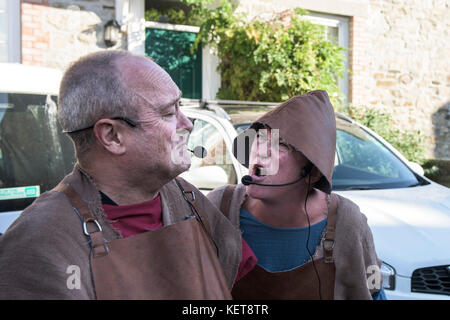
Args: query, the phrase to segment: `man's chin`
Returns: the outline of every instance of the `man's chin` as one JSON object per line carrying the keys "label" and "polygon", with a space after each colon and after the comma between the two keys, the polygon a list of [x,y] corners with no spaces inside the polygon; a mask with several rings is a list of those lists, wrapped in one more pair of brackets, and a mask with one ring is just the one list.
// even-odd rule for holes
{"label": "man's chin", "polygon": [[175,166],[174,171],[176,172],[176,176],[177,176],[189,170],[191,165],[190,158],[189,161],[184,162]]}

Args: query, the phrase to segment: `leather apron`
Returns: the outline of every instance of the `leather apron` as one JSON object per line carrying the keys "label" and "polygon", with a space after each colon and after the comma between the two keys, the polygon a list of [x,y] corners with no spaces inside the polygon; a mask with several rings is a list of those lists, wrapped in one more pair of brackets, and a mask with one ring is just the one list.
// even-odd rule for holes
{"label": "leather apron", "polygon": [[[313,260],[301,266],[287,271],[279,272],[270,272],[257,265],[247,274],[235,284],[232,290],[232,295],[235,300],[317,300],[334,300],[335,268],[333,255],[338,199],[337,195],[331,194],[328,215],[326,234],[324,238],[321,242],[324,250],[324,257],[319,259]],[[233,186],[230,185],[225,191],[222,199],[221,210],[227,217],[229,210],[229,205]]]}
{"label": "leather apron", "polygon": [[[58,185],[54,190],[64,192],[68,197],[72,205],[83,222],[83,230],[89,240],[91,249],[90,256],[90,261],[94,288],[97,299],[175,299],[179,300],[216,299],[232,299],[218,258],[216,249],[205,217],[201,216],[195,203],[195,197],[193,191],[185,191],[180,184],[176,181],[190,207],[193,214],[186,219],[166,227],[125,238],[106,241],[102,234],[102,229],[100,225],[90,212],[86,204],[72,187],[62,184]],[[191,193],[193,200],[188,199],[185,193]]]}

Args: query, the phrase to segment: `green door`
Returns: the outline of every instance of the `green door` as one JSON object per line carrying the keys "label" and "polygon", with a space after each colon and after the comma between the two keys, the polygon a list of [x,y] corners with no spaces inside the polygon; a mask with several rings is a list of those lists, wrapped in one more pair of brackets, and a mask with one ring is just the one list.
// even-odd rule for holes
{"label": "green door", "polygon": [[145,51],[146,56],[150,57],[164,69],[166,70],[183,93],[183,98],[202,99],[202,57],[200,48],[193,54],[190,53],[190,49],[196,38],[196,33],[167,30],[150,28],[146,28]]}

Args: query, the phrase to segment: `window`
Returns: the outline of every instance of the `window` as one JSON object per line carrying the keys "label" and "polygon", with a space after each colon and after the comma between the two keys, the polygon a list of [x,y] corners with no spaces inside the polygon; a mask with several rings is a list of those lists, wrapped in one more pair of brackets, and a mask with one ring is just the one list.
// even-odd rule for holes
{"label": "window", "polygon": [[[350,68],[349,67],[349,59],[348,55],[349,43],[349,18],[341,16],[324,14],[314,13],[310,13],[306,18],[313,23],[322,25],[326,26],[327,30],[327,34],[326,35],[329,40],[347,49],[345,53],[345,59],[344,64],[346,69]],[[344,78],[338,79],[340,91],[342,92],[345,98],[344,104],[349,103],[349,76],[347,72],[344,74]]]}
{"label": "window", "polygon": [[[200,46],[192,55],[190,50],[194,42],[200,27],[183,25],[184,19],[178,18],[172,21],[164,14],[156,21],[145,21],[145,55],[150,57],[168,73],[183,93],[183,98],[198,99],[202,99],[202,49]],[[171,10],[182,10],[185,14],[189,11],[189,7],[183,2],[177,1],[145,0],[145,12],[156,9],[159,12],[167,13]],[[157,16],[150,15],[153,19],[157,20]]]}
{"label": "window", "polygon": [[162,23],[146,22],[145,41],[145,54],[150,57],[168,73],[183,93],[183,98],[202,99],[202,52],[201,48],[197,49],[192,55],[190,49],[194,42],[198,31],[198,27],[169,25]]}
{"label": "window", "polygon": [[207,151],[207,155],[204,159],[191,156],[191,166],[189,170],[181,175],[184,178],[197,187],[202,190],[210,190],[228,184],[237,184],[237,175],[233,165],[231,152],[227,148],[223,137],[218,129],[212,124],[206,121],[199,119],[190,119],[194,125],[193,130],[190,135],[188,143],[188,148],[192,150],[197,146],[203,146]]}
{"label": "window", "polygon": [[0,3],[0,62],[20,62],[20,1],[12,0],[2,0]]}
{"label": "window", "polygon": [[335,165],[333,176],[333,189],[338,190],[365,189],[381,189],[407,187],[417,185],[419,182],[411,170],[407,167],[388,149],[380,142],[358,126],[341,119],[337,118],[337,139]]}
{"label": "window", "polygon": [[49,95],[5,93],[0,93],[0,205],[3,211],[22,210],[32,202],[39,194],[49,190],[56,186],[65,175],[72,171],[75,161],[73,145],[69,138],[63,134],[56,117],[56,98]]}

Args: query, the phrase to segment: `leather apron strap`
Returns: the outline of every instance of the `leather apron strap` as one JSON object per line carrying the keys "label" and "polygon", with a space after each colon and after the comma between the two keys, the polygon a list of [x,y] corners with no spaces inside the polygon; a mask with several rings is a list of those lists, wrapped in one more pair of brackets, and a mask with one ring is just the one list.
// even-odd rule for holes
{"label": "leather apron strap", "polygon": [[322,242],[323,247],[324,251],[324,263],[334,263],[333,256],[333,251],[335,244],[335,229],[337,216],[338,200],[338,196],[332,193],[330,195],[330,201],[328,211],[328,216],[327,229],[325,237]]}
{"label": "leather apron strap", "polygon": [[220,207],[220,211],[225,215],[225,217],[229,218],[229,210],[231,202],[232,195],[236,186],[237,185],[228,185],[225,190],[223,194]]}
{"label": "leather apron strap", "polygon": [[101,226],[98,222],[92,215],[86,203],[76,191],[70,185],[64,184],[58,184],[53,190],[64,193],[68,198],[72,206],[75,211],[79,216],[82,221],[83,225],[83,230],[84,234],[88,237],[94,258],[100,256],[108,254],[110,250],[107,241],[104,239]]}

